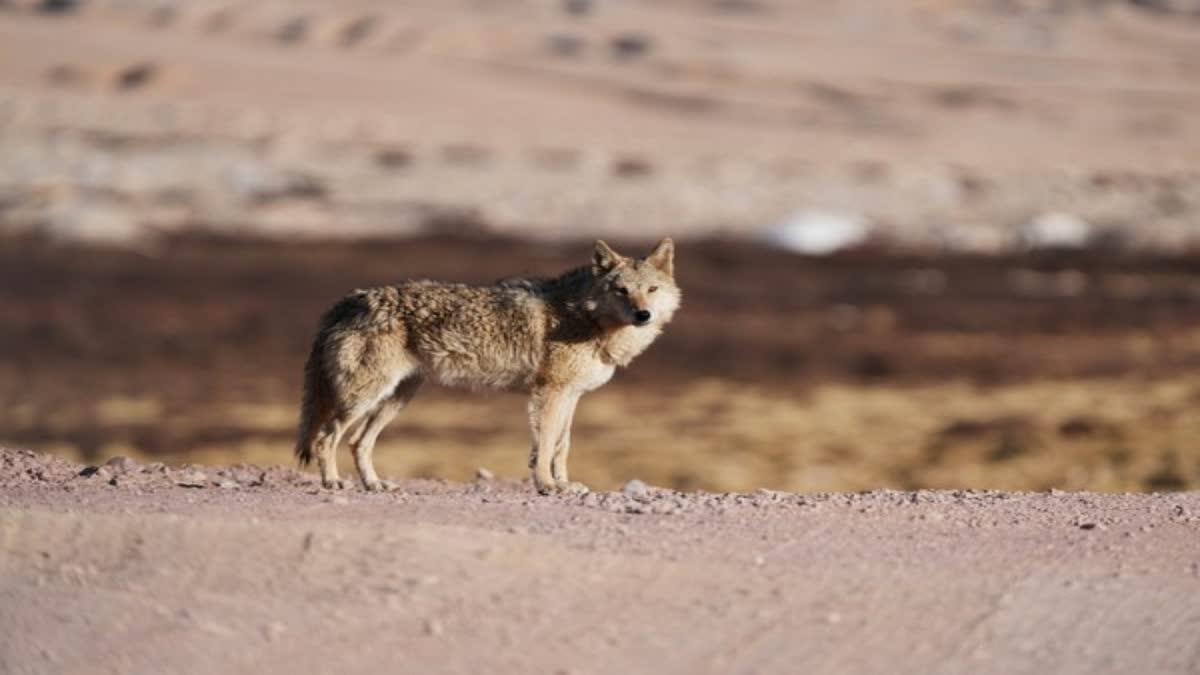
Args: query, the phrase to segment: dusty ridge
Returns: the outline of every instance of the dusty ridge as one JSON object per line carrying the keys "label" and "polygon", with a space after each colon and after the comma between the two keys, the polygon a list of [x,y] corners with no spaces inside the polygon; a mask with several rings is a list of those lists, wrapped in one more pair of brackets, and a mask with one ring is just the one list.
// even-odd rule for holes
{"label": "dusty ridge", "polygon": [[806,207],[862,214],[878,238],[901,245],[991,252],[1020,248],[1027,238],[1021,227],[1063,210],[1090,222],[1090,243],[1168,250],[1200,241],[1194,216],[1200,205],[1195,51],[1200,35],[1191,16],[1145,10],[1148,3],[840,2],[502,3],[400,3],[369,0],[336,6],[311,0],[240,4],[209,2],[21,2],[0,7],[0,196],[0,231],[32,231],[71,240],[137,243],[159,232],[196,227],[283,237],[411,234],[430,222],[465,213],[494,230],[555,239],[597,233],[638,237],[669,222],[679,236],[755,231]]}
{"label": "dusty ridge", "polygon": [[1075,493],[929,492],[802,495],[681,493],[649,488],[571,498],[536,498],[526,485],[485,480],[467,484],[409,481],[393,494],[321,492],[309,476],[280,468],[139,466],[120,461],[80,477],[82,467],[27,451],[0,449],[0,670],[10,673],[60,672],[187,673],[317,672],[444,672],[696,673],[719,672],[931,672],[1190,673],[1200,667],[1195,631],[1200,624],[1200,494],[1110,495]]}

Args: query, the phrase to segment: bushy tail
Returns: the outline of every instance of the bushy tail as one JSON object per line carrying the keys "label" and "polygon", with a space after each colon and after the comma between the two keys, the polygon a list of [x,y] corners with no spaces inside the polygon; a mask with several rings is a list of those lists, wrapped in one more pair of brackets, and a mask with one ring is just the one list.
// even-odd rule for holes
{"label": "bushy tail", "polygon": [[319,336],[313,347],[305,367],[303,392],[297,442],[294,454],[302,466],[308,465],[313,460],[313,445],[318,428],[323,422],[328,410],[330,390],[322,367],[321,342]]}

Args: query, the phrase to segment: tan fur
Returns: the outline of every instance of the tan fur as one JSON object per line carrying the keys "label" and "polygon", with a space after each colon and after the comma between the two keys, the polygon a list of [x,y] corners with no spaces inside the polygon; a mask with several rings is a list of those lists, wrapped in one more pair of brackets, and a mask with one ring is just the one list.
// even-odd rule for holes
{"label": "tan fur", "polygon": [[349,429],[358,425],[349,439],[362,483],[368,491],[385,488],[373,468],[372,451],[380,431],[410,401],[426,378],[451,386],[525,389],[530,391],[529,415],[533,439],[530,466],[538,492],[587,489],[569,480],[567,469],[572,417],[581,395],[608,382],[617,367],[625,366],[649,347],[678,308],[682,296],[674,281],[672,240],[664,239],[646,259],[622,257],[601,240],[595,243],[592,263],[551,279],[510,279],[485,287],[421,280],[352,292],[323,315],[306,368],[297,455],[303,464],[316,457],[325,487],[346,487],[337,471],[336,448]]}

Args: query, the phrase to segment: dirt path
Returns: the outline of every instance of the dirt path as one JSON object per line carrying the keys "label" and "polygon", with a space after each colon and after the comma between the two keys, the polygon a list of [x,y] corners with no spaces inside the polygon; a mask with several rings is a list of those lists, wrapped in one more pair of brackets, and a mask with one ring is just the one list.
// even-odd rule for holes
{"label": "dirt path", "polygon": [[392,494],[330,493],[316,489],[309,476],[280,468],[203,467],[204,478],[189,470],[137,466],[78,477],[80,467],[25,451],[3,450],[0,478],[0,669],[7,673],[140,673],[383,672],[604,673],[920,672],[1195,673],[1200,666],[1200,493],[1124,495],[969,492],[883,492],[831,495],[678,493],[653,489],[558,499],[537,498],[523,485],[496,480],[457,484],[413,480]]}

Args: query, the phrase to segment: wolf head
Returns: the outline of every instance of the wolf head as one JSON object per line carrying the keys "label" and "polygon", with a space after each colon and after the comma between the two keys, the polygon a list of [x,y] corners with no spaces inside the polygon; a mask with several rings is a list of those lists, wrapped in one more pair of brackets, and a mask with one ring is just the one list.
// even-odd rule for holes
{"label": "wolf head", "polygon": [[661,240],[651,253],[643,259],[621,256],[603,241],[596,240],[592,266],[595,283],[588,307],[594,317],[606,325],[617,326],[660,327],[669,321],[681,302],[681,293],[675,282],[673,265],[674,249],[673,241],[669,238]]}

